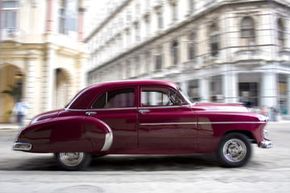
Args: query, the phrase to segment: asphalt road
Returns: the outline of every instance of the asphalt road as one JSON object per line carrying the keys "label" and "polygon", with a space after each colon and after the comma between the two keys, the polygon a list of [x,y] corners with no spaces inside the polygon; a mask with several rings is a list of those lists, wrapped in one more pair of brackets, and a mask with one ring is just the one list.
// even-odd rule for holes
{"label": "asphalt road", "polygon": [[204,192],[209,193],[213,192],[222,193],[226,192],[237,193],[267,192],[290,193],[290,123],[275,123],[268,126],[274,145],[273,149],[260,149],[254,146],[254,153],[252,159],[248,165],[242,168],[229,169],[219,167],[210,156],[108,156],[94,159],[91,165],[86,171],[78,172],[73,172],[59,171],[55,163],[52,155],[42,154],[34,154],[10,151],[16,132],[14,131],[6,131],[0,130],[0,193],[37,193],[85,193],[89,192],[100,193],[123,193],[121,192],[132,193],[142,192],[149,193],[155,192],[162,193],[183,193],[181,192],[199,193]]}

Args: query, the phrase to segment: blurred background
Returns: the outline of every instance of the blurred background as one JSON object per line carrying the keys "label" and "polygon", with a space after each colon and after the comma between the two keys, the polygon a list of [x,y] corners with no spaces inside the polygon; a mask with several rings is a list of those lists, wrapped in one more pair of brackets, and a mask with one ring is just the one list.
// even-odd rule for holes
{"label": "blurred background", "polygon": [[16,102],[22,99],[29,105],[27,119],[31,119],[35,115],[41,112],[58,108],[64,107],[79,90],[90,84],[106,81],[129,79],[161,79],[170,80],[177,83],[193,102],[203,101],[235,103],[239,102],[255,111],[268,114],[275,113],[282,119],[290,119],[290,4],[290,0],[100,0],[0,0],[0,123],[8,123],[12,121],[12,112]]}

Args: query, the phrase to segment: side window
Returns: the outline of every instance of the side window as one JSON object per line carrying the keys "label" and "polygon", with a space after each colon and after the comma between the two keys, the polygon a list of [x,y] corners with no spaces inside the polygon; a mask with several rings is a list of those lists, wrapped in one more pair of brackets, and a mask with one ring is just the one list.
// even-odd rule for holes
{"label": "side window", "polygon": [[142,88],[141,95],[141,106],[145,107],[156,106],[172,106],[181,105],[187,102],[185,102],[185,101],[175,90],[167,88],[148,88],[144,87],[146,88]]}
{"label": "side window", "polygon": [[130,107],[134,107],[135,102],[134,99],[135,97],[134,90],[133,88],[129,88],[127,89],[122,89],[111,91],[105,93],[99,97],[98,98],[93,105],[92,108],[97,108],[95,109],[102,108],[119,108]]}

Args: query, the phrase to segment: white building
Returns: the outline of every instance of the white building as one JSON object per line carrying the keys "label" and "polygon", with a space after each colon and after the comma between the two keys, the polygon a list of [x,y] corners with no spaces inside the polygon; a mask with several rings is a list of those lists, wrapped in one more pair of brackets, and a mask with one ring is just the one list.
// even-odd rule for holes
{"label": "white building", "polygon": [[258,106],[279,107],[282,114],[289,114],[290,108],[290,0],[126,0],[116,6],[111,13],[90,31],[85,40],[88,44],[90,55],[87,69],[89,83],[120,79],[146,78],[167,79],[177,82],[180,86],[192,99],[204,101],[239,102],[246,102],[252,106]]}
{"label": "white building", "polygon": [[30,106],[29,113],[27,118],[30,118],[36,114],[51,109],[63,107],[76,92],[85,86],[85,65],[87,54],[81,41],[83,34],[83,26],[84,0],[0,0],[0,122],[9,122],[11,115],[11,111],[15,103],[19,98],[23,98]]}

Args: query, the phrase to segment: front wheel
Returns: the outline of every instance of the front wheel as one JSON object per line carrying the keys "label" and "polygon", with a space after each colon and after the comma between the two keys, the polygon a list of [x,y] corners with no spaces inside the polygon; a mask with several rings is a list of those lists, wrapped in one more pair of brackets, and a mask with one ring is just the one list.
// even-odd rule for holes
{"label": "front wheel", "polygon": [[85,168],[90,164],[91,160],[91,155],[87,153],[81,152],[63,152],[61,153],[56,153],[55,156],[59,166],[63,169],[73,171],[86,169]]}
{"label": "front wheel", "polygon": [[218,160],[223,166],[228,167],[240,167],[246,165],[249,160],[251,156],[252,152],[251,144],[250,143],[248,139],[245,135],[237,133],[230,133],[222,138],[218,148],[217,155]]}

